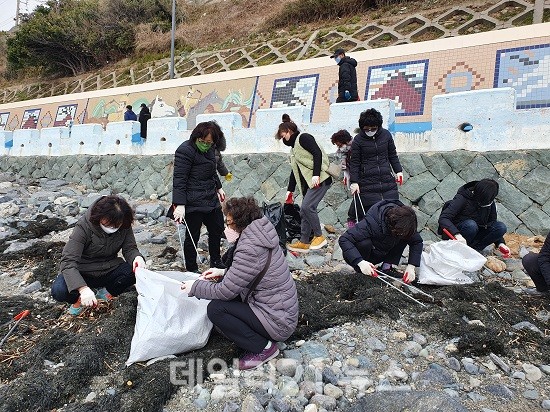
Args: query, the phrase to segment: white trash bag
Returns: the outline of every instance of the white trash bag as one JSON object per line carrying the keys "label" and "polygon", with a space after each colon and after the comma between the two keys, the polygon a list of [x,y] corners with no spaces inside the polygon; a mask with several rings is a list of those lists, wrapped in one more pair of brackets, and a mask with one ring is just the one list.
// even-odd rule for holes
{"label": "white trash bag", "polygon": [[181,290],[181,281],[196,279],[200,275],[190,272],[156,272],[141,268],[136,268],[136,287],[138,294],[138,301],[135,327],[129,356],[126,365],[159,357],[183,353],[205,346],[208,340],[213,325],[207,317],[207,305],[211,301],[188,296],[186,292]]}
{"label": "white trash bag", "polygon": [[441,241],[430,245],[429,252],[422,252],[421,263],[418,275],[418,283],[423,284],[443,285],[464,284],[473,283],[473,280],[462,272],[474,272],[482,268],[486,261],[485,257],[470,247],[458,241]]}

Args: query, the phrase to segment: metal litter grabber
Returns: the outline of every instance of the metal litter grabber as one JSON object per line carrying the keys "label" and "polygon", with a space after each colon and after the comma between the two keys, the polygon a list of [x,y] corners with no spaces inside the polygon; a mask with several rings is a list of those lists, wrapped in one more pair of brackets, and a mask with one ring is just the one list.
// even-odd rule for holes
{"label": "metal litter grabber", "polygon": [[374,270],[379,274],[378,278],[390,279],[393,281],[397,282],[402,285],[407,287],[414,293],[420,294],[425,296],[429,298],[433,301],[435,301],[435,298],[431,295],[425,292],[413,285],[409,284],[405,282],[400,279],[393,277],[375,268]]}
{"label": "metal litter grabber", "polygon": [[[30,310],[24,310],[13,318],[8,324],[12,322],[12,320],[16,322],[11,327],[8,332],[0,342],[0,349],[7,340],[15,331],[18,326],[22,320],[30,314]],[[4,326],[6,325],[1,325]]]}
{"label": "metal litter grabber", "polygon": [[[423,303],[416,299],[399,288],[392,284],[392,282],[386,280],[382,277],[378,276],[375,277],[400,293],[424,307],[427,307]],[[380,272],[379,271],[375,269],[376,272]]]}
{"label": "metal litter grabber", "polygon": [[363,212],[364,217],[366,215],[364,207],[362,203],[362,201],[359,194],[356,191],[353,196],[354,206],[356,217],[356,223],[359,223],[359,221],[357,209],[357,206],[356,195],[358,199],[359,197],[359,202]]}
{"label": "metal litter grabber", "polygon": [[[186,222],[185,217],[183,217],[183,224],[190,239],[197,254],[197,261],[198,265],[204,264],[206,262],[206,258],[204,258],[199,254],[198,249],[194,240],[188,228],[188,226]],[[177,227],[178,235],[182,252],[183,258],[185,258],[183,246],[183,241],[179,227],[182,224],[178,222]]]}

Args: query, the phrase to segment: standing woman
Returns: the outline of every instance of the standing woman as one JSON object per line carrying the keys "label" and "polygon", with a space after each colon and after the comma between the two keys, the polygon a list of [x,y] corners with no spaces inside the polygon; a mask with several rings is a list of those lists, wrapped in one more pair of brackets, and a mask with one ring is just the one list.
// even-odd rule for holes
{"label": "standing woman", "polygon": [[197,253],[195,246],[199,240],[202,223],[206,226],[208,231],[208,243],[210,258],[210,267],[222,267],[220,252],[221,235],[224,229],[224,222],[221,204],[225,199],[225,194],[216,171],[216,161],[214,151],[214,147],[223,136],[221,129],[217,123],[213,121],[199,123],[193,130],[188,141],[186,141],[179,146],[175,153],[173,180],[173,217],[176,222],[183,223],[187,226],[188,234],[185,238],[184,249],[186,271],[198,272]]}
{"label": "standing woman", "polygon": [[[102,197],[95,202],[84,216],[78,220],[62,252],[60,271],[51,288],[52,297],[57,301],[71,303],[68,313],[76,317],[87,307],[95,306],[98,300],[108,300],[122,293],[136,281],[134,273],[137,267],[146,268],[145,261],[137,247],[133,231],[131,227],[134,220],[134,214],[127,201],[118,196],[111,195]],[[121,250],[123,258],[117,256]],[[92,288],[98,289],[95,293]]]}
{"label": "standing woman", "polygon": [[381,113],[372,108],[360,113],[359,124],[360,132],[354,138],[351,149],[350,172],[350,191],[355,200],[360,197],[361,202],[357,201],[357,213],[360,221],[364,216],[363,207],[365,214],[372,205],[382,200],[399,200],[397,183],[402,184],[403,180],[402,166],[399,161],[394,141],[390,132],[382,127],[383,119]]}
{"label": "standing woman", "polygon": [[147,137],[147,123],[150,118],[151,120],[151,114],[149,109],[143,102],[140,106],[140,110],[138,120],[140,124],[140,133],[142,138],[146,139]]}
{"label": "standing woman", "polygon": [[[287,114],[284,114],[276,135],[276,139],[283,139],[283,144],[291,147],[290,158],[292,170],[287,189],[286,203],[293,203],[293,193],[298,182],[303,199],[300,211],[301,221],[301,233],[300,240],[287,246],[288,250],[299,252],[306,252],[319,249],[327,245],[327,240],[323,235],[317,211],[318,204],[322,200],[332,183],[332,179],[327,172],[329,165],[329,160],[327,155],[317,143],[312,135],[305,133],[300,133],[296,125]],[[310,244],[310,239],[312,231],[314,236]]]}

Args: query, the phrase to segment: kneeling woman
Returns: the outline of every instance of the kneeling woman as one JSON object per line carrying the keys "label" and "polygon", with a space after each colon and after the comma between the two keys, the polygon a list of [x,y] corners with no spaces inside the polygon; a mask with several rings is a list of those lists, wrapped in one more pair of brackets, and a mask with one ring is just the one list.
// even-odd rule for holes
{"label": "kneeling woman", "polygon": [[[283,253],[275,227],[263,214],[260,208],[252,197],[246,198],[230,198],[224,205],[227,227],[225,231],[227,239],[235,242],[227,260],[227,269],[212,268],[203,273],[203,280],[183,282],[182,289],[188,292],[189,296],[211,300],[208,306],[208,317],[221,333],[247,352],[239,361],[239,370],[252,369],[277,356],[279,351],[275,342],[287,340],[296,329],[298,318],[298,301],[296,287]],[[223,275],[219,283],[211,282]]]}
{"label": "kneeling woman", "polygon": [[[94,203],[87,213],[79,219],[62,253],[60,268],[60,273],[52,285],[51,290],[52,296],[56,301],[71,303],[68,313],[77,317],[87,306],[95,306],[98,299],[107,300],[122,293],[136,281],[134,273],[136,267],[145,267],[145,260],[138,250],[131,225],[134,219],[133,211],[127,202],[123,198],[111,195],[102,197]],[[125,259],[117,256],[120,250]],[[91,288],[100,288],[97,292],[93,292]]]}

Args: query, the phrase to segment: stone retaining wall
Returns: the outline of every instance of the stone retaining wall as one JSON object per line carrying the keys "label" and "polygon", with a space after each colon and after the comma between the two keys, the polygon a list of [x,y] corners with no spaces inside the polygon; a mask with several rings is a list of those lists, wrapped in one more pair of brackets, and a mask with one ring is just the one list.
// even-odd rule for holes
{"label": "stone retaining wall", "polygon": [[[401,154],[400,158],[404,168],[405,182],[400,189],[401,201],[415,206],[424,238],[431,239],[437,227],[437,220],[443,203],[454,196],[458,187],[468,181],[484,178],[494,178],[501,184],[498,199],[499,220],[506,222],[509,231],[527,235],[538,234],[546,235],[550,229],[550,150],[522,152],[518,151],[476,153],[461,151],[417,154]],[[18,177],[37,179],[64,179],[98,191],[109,188],[116,193],[126,193],[135,198],[148,198],[153,195],[166,202],[170,202],[173,167],[173,155],[141,156],[115,155],[98,156],[80,155],[78,156],[50,157],[40,156],[32,159],[6,156],[0,157],[0,171],[9,172]],[[228,196],[254,195],[259,201],[283,201],[290,171],[287,155],[276,153],[264,154],[225,155],[223,159],[235,178],[230,182],[221,181]],[[320,205],[319,212],[322,223],[343,227],[351,199],[340,182],[333,185]]]}

